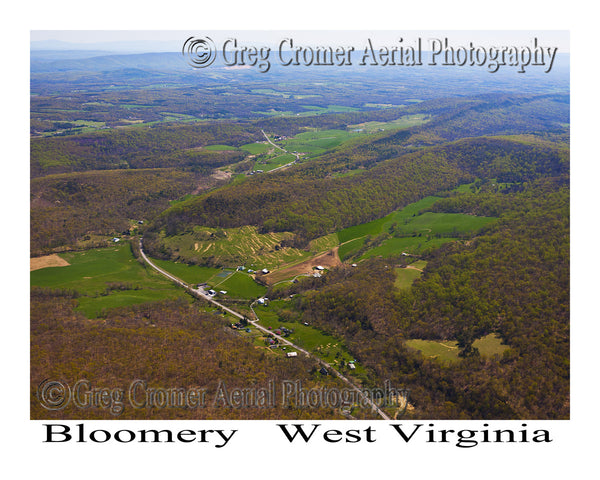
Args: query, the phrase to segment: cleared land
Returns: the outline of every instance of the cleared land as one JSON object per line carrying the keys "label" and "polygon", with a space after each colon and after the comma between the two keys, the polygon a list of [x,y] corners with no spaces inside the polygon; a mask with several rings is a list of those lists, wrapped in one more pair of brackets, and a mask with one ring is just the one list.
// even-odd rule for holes
{"label": "cleared land", "polygon": [[70,265],[67,261],[58,255],[56,254],[32,258],[30,260],[30,271],[38,270],[49,267],[61,267]]}
{"label": "cleared land", "polygon": [[52,267],[35,270],[30,273],[30,286],[66,289],[77,292],[78,310],[82,311],[90,318],[96,318],[104,309],[186,296],[183,291],[151,269],[147,269],[139,263],[132,253],[129,244],[123,244],[115,247],[89,250],[82,252],[72,252],[61,254],[62,258],[70,264],[59,268]]}
{"label": "cleared land", "polygon": [[163,242],[172,249],[178,251],[178,255],[185,259],[193,260],[204,259],[212,259],[213,264],[234,268],[242,266],[256,270],[267,268],[271,270],[279,266],[306,258],[311,253],[294,248],[280,246],[283,240],[291,238],[292,234],[283,232],[260,234],[255,226],[246,226],[241,228],[223,229],[217,229],[205,227],[195,227],[192,232],[174,237],[165,237]]}
{"label": "cleared land", "polygon": [[316,156],[321,154],[328,150],[337,146],[344,142],[361,134],[360,132],[345,130],[339,130],[334,129],[330,130],[312,130],[298,134],[292,138],[279,142],[287,151],[292,152],[296,151],[301,153],[305,153],[309,156]]}
{"label": "cleared land", "polygon": [[337,247],[327,252],[316,256],[309,259],[291,266],[277,270],[261,277],[266,280],[267,284],[271,285],[278,282],[294,278],[295,276],[302,275],[309,275],[314,273],[314,267],[319,266],[326,268],[331,268],[342,263],[338,255],[338,249]]}
{"label": "cleared land", "polygon": [[414,115],[407,115],[389,122],[380,122],[372,121],[353,125],[349,125],[349,128],[356,129],[361,129],[368,133],[372,133],[378,131],[406,128],[426,123],[430,118],[428,115],[420,114]]}
{"label": "cleared land", "polygon": [[396,279],[394,285],[399,289],[405,289],[410,287],[414,281],[421,276],[421,272],[415,268],[405,267],[407,268],[397,268],[395,272],[396,274]]}
{"label": "cleared land", "polygon": [[[361,378],[365,372],[364,367],[355,361],[341,339],[323,332],[313,326],[295,322],[285,322],[279,314],[287,308],[286,301],[282,300],[271,301],[268,306],[255,306],[254,310],[258,317],[262,326],[276,330],[283,327],[293,331],[287,339],[302,348],[314,353],[320,358],[333,365],[344,374],[352,373],[353,376]],[[256,346],[264,345],[264,335],[255,339]],[[355,370],[350,370],[348,366],[349,361],[355,363]],[[286,350],[293,351],[292,347],[287,347]]]}
{"label": "cleared land", "polygon": [[[459,361],[460,357],[458,356],[459,350],[456,342],[452,341],[442,341],[430,340],[412,339],[405,342],[410,347],[420,351],[424,356],[450,362]],[[473,347],[477,348],[482,356],[486,356],[501,355],[505,350],[509,348],[507,345],[503,345],[501,339],[494,334],[490,334],[473,342]]]}
{"label": "cleared land", "polygon": [[474,234],[488,223],[496,219],[492,217],[481,217],[472,215],[448,213],[420,212],[431,207],[441,197],[429,196],[394,212],[380,219],[348,228],[338,232],[338,238],[341,244],[339,254],[342,260],[353,258],[360,260],[375,256],[390,257],[404,253],[413,254],[418,254],[427,249],[436,248],[447,242],[454,241],[466,235]]}

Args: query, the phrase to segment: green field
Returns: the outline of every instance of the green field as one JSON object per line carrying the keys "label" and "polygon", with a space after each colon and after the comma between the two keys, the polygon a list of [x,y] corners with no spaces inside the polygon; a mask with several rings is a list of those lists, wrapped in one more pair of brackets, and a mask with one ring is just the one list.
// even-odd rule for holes
{"label": "green field", "polygon": [[[454,362],[460,360],[459,354],[459,349],[456,342],[450,341],[442,341],[428,340],[412,339],[406,341],[407,346],[420,351],[425,357],[432,358],[436,358],[443,361]],[[501,355],[509,346],[501,344],[501,339],[494,334],[490,334],[473,342],[473,347],[477,348],[482,356],[490,357],[494,355]]]}
{"label": "green field", "polygon": [[356,129],[362,129],[367,133],[371,133],[379,131],[383,131],[406,128],[424,124],[430,119],[429,115],[418,114],[416,115],[406,115],[392,121],[386,122],[380,122],[372,121],[353,125],[349,125],[349,128]]}
{"label": "green field", "polygon": [[267,290],[267,288],[255,282],[253,278],[248,273],[238,271],[233,273],[226,278],[216,282],[214,278],[209,282],[210,286],[217,291],[222,290],[227,291],[226,295],[228,298],[241,299],[255,299],[264,296]]}
{"label": "green field", "polygon": [[[342,359],[346,365],[348,361],[353,360],[353,356],[349,352],[341,340],[325,333],[312,326],[296,322],[286,322],[281,320],[278,311],[286,308],[286,301],[280,300],[270,302],[269,306],[255,306],[254,310],[260,320],[260,324],[265,327],[270,327],[274,330],[283,326],[294,331],[288,338],[291,342],[308,351],[314,353],[320,358],[333,365],[337,368],[346,373],[349,371],[348,367],[340,367]],[[352,373],[359,376],[364,373],[364,368],[356,362],[356,368]]]}
{"label": "green field", "polygon": [[291,111],[282,111],[274,109],[269,109],[271,110],[263,111],[252,111],[251,113],[260,115],[273,116],[294,116],[295,114]]}
{"label": "green field", "polygon": [[211,145],[203,147],[205,150],[216,151],[233,151],[240,150],[236,147],[225,145]]}
{"label": "green field", "polygon": [[338,245],[338,241],[337,234],[334,233],[312,240],[309,245],[309,251],[313,254],[321,253],[330,250],[334,248]]}
{"label": "green field", "polygon": [[254,93],[263,95],[276,96],[280,96],[284,98],[288,98],[292,95],[291,94],[287,92],[282,92],[268,88],[261,88],[257,89],[252,89],[251,92]]}
{"label": "green field", "polygon": [[309,110],[311,114],[318,113],[318,114],[329,113],[342,113],[359,111],[360,109],[354,107],[335,105],[329,105],[326,107],[313,106],[311,105],[302,107]]}
{"label": "green field", "polygon": [[320,155],[329,149],[333,148],[350,139],[360,135],[360,132],[355,132],[343,130],[326,130],[318,131],[314,130],[301,133],[292,138],[286,140],[282,142],[283,147],[290,152],[295,151],[308,154],[310,156]]}
{"label": "green field", "polygon": [[274,148],[270,144],[266,143],[252,143],[246,144],[241,146],[240,149],[245,151],[253,155],[257,155],[265,153],[269,151],[269,149]]}
{"label": "green field", "polygon": [[151,259],[157,266],[179,278],[190,285],[195,284],[209,282],[221,272],[222,270],[218,268],[212,268],[169,261],[155,259]]}
{"label": "green field", "polygon": [[[418,214],[423,210],[432,206],[441,197],[429,196],[417,202],[413,203],[382,218],[374,221],[347,228],[338,232],[338,238],[340,242],[339,256],[343,261],[360,252],[359,260],[375,256],[381,256],[386,257],[399,255],[403,252],[417,255],[427,249],[436,248],[447,242],[456,240],[460,235],[473,234],[495,219],[491,217],[480,217],[472,215],[460,214],[426,212]],[[369,238],[375,237],[384,233],[388,233],[388,238],[362,252],[361,249]]]}
{"label": "green field", "polygon": [[417,270],[413,269],[405,268],[397,268],[395,271],[396,275],[396,279],[394,285],[399,289],[406,289],[410,287],[414,281],[421,276],[421,272]]}
{"label": "green field", "polygon": [[[254,167],[254,171],[259,170],[266,172],[282,166],[292,162],[297,158],[293,154],[283,154],[279,155],[262,160],[255,163]],[[280,149],[276,151],[281,152]]]}
{"label": "green field", "polygon": [[34,286],[75,290],[81,295],[78,299],[78,309],[91,318],[97,317],[102,310],[116,307],[185,296],[183,291],[151,269],[143,266],[134,257],[128,244],[123,244],[114,247],[67,253],[59,255],[71,264],[63,267],[50,267],[30,272],[30,284]]}

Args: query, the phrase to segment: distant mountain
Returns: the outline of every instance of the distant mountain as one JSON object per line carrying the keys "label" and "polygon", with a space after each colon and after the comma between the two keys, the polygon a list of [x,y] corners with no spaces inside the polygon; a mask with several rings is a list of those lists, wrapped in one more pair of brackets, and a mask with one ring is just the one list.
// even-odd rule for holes
{"label": "distant mountain", "polygon": [[81,56],[77,58],[71,53],[69,58],[49,60],[43,56],[41,51],[32,54],[30,66],[31,73],[43,73],[71,71],[90,72],[102,72],[126,69],[163,70],[189,70],[189,65],[187,65],[181,53],[172,52],[168,53],[120,54],[95,55],[96,52],[88,52],[87,56],[83,55],[85,51],[80,51]]}
{"label": "distant mountain", "polygon": [[45,51],[49,50],[78,51],[100,51],[124,53],[141,53],[150,51],[159,52],[164,52],[177,51],[181,49],[181,44],[186,37],[182,33],[182,41],[176,41],[164,42],[158,41],[124,41],[102,42],[90,42],[86,43],[80,42],[69,42],[57,40],[30,41],[30,50]]}

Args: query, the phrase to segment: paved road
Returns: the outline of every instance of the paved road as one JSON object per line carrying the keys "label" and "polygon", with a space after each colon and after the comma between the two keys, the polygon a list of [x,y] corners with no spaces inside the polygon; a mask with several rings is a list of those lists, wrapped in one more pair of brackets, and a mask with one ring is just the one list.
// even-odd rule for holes
{"label": "paved road", "polygon": [[[293,164],[297,161],[299,160],[299,154],[292,154],[295,155],[295,160],[289,163],[275,168],[269,171],[268,173],[271,173],[283,168],[287,167]],[[261,129],[262,134],[263,134],[266,139],[270,144],[286,153],[290,153],[288,151],[272,142],[263,130]]]}
{"label": "paved road", "polygon": [[[311,358],[315,360],[334,374],[343,381],[361,396],[365,402],[385,420],[391,420],[389,416],[384,412],[361,391],[353,382],[336,370],[328,363],[324,361],[302,348],[294,344],[285,338],[275,334],[271,331],[257,323],[258,319],[253,320],[249,319],[252,326],[265,333],[269,334],[278,339],[280,343],[291,347]],[[239,319],[244,319],[243,315],[227,307],[219,302],[209,295],[201,288],[196,289],[188,285],[180,279],[154,264],[146,255],[143,249],[142,237],[139,241],[140,254],[144,261],[154,269],[164,276],[191,293],[215,305]]]}

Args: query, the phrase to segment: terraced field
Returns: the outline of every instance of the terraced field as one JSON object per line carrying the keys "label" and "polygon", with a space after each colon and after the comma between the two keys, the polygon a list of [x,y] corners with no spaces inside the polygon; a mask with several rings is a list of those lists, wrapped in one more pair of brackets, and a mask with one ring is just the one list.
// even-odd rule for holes
{"label": "terraced field", "polygon": [[309,252],[289,247],[281,247],[281,241],[291,238],[291,234],[278,232],[263,234],[259,234],[257,229],[254,225],[230,229],[217,229],[205,227],[195,227],[191,233],[165,238],[164,243],[172,249],[177,249],[180,256],[185,259],[194,260],[211,258],[214,263],[222,266],[231,267],[244,266],[256,270],[261,270],[265,268],[271,270],[283,264],[301,260],[309,256]]}

